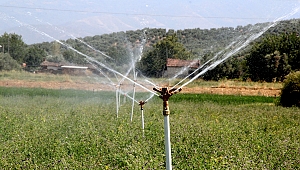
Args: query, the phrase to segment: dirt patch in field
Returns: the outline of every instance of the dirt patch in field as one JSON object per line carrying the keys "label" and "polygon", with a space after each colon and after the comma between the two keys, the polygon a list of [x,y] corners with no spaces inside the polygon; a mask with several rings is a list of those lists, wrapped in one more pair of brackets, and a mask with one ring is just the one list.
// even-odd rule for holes
{"label": "dirt patch in field", "polygon": [[273,96],[275,97],[280,95],[280,89],[270,88],[263,88],[241,87],[224,87],[220,86],[222,87],[201,87],[187,88],[183,90],[187,93],[208,93],[215,94],[234,95],[243,95],[267,96]]}
{"label": "dirt patch in field", "polygon": [[[108,84],[100,83],[95,83],[73,82],[53,82],[55,81],[43,82],[28,81],[20,80],[4,80],[0,81],[0,86],[13,87],[17,87],[38,88],[61,89],[78,89],[82,90],[103,91],[111,91],[115,89],[115,87]],[[217,86],[215,87],[195,87],[191,88],[185,87],[182,91],[182,93],[203,93],[231,95],[246,95],[267,96],[280,96],[280,89],[275,88],[255,87],[248,87],[226,86]],[[126,90],[127,89],[132,89],[132,85],[122,85],[122,89]],[[142,88],[137,86],[136,90],[139,91],[147,91]],[[145,87],[148,89],[152,89],[154,87]]]}

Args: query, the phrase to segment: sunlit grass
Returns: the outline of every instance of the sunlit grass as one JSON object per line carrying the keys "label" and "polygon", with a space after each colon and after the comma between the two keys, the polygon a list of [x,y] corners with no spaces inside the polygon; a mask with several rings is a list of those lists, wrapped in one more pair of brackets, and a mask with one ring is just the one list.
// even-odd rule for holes
{"label": "sunlit grass", "polygon": [[47,82],[51,81],[62,82],[78,82],[93,83],[98,82],[102,79],[98,77],[97,78],[97,79],[92,78],[87,75],[78,76],[74,76],[66,74],[60,74],[40,73],[34,73],[23,71],[2,71],[0,77],[0,81],[11,80],[18,80],[36,82]]}

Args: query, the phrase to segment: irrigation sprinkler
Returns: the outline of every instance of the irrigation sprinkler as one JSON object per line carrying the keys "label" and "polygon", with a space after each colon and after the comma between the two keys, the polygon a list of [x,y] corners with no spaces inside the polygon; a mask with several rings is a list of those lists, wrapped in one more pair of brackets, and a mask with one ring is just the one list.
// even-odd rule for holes
{"label": "irrigation sprinkler", "polygon": [[162,87],[164,88],[156,89],[158,88],[153,88],[153,90],[160,93],[162,95],[158,96],[163,100],[163,106],[164,124],[165,143],[166,165],[166,170],[171,170],[172,168],[171,150],[170,135],[170,128],[169,117],[170,113],[168,101],[171,96],[176,93],[181,91],[181,88],[177,89],[175,88],[171,88],[169,91],[168,87]]}
{"label": "irrigation sprinkler", "polygon": [[146,103],[146,101],[140,101],[139,103],[141,111],[141,120],[142,126],[143,136],[144,138],[144,117],[143,108]]}

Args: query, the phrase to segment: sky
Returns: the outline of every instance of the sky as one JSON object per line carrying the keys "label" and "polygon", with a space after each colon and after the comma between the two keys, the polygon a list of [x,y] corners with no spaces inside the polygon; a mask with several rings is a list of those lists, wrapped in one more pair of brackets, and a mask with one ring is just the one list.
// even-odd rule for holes
{"label": "sky", "polygon": [[[70,35],[78,37],[90,36],[107,33],[148,28],[162,28],[179,30],[197,28],[205,29],[227,27],[245,26],[246,25],[273,21],[280,17],[284,16],[300,6],[300,0],[206,0],[108,0],[11,0],[1,0],[0,5],[0,32],[1,36],[4,32],[21,34],[26,43],[34,43],[52,40],[45,34],[58,39],[65,39],[72,38]],[[283,19],[300,18],[300,11],[293,15]]]}

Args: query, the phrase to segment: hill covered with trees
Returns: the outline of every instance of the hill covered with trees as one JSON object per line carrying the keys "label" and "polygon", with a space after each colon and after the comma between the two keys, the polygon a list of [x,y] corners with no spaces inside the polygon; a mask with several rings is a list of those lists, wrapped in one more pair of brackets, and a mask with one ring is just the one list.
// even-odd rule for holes
{"label": "hill covered with trees", "polygon": [[[145,75],[159,77],[163,74],[159,72],[153,73],[153,68],[149,68],[143,61],[149,62],[154,53],[158,53],[160,48],[161,53],[164,48],[176,49],[165,54],[160,53],[160,55],[163,60],[154,59],[150,62],[163,62],[159,65],[163,65],[167,58],[194,59],[198,59],[203,63],[211,58],[217,53],[225,49],[231,43],[248,36],[258,33],[270,23],[261,23],[259,24],[234,27],[229,27],[206,29],[197,28],[193,29],[175,30],[169,30],[158,28],[145,28],[141,30],[130,31],[91,36],[81,38],[64,40],[60,42],[47,42],[35,44],[29,46],[23,43],[21,36],[14,34],[5,34],[0,37],[0,43],[4,45],[3,52],[9,54],[12,58],[20,64],[24,62],[33,67],[38,67],[41,62],[45,59],[49,61],[56,62],[66,61],[67,62],[81,64],[87,63],[83,56],[70,49],[70,46],[77,51],[92,57],[101,62],[108,63],[112,68],[121,69],[132,62],[133,49],[140,48],[143,44],[143,53],[142,59],[148,58],[148,60],[140,60],[138,65],[139,69],[146,71]],[[267,30],[261,37],[252,42],[241,51],[235,54],[228,60],[205,74],[203,78],[209,80],[217,80],[227,78],[250,79],[254,81],[273,81],[274,78],[281,81],[286,73],[300,68],[296,67],[298,63],[298,49],[300,26],[300,19],[281,21],[281,22]],[[258,70],[254,67],[267,68],[265,73],[257,74]],[[103,57],[104,53],[112,58]],[[167,45],[162,48],[162,44]]]}

